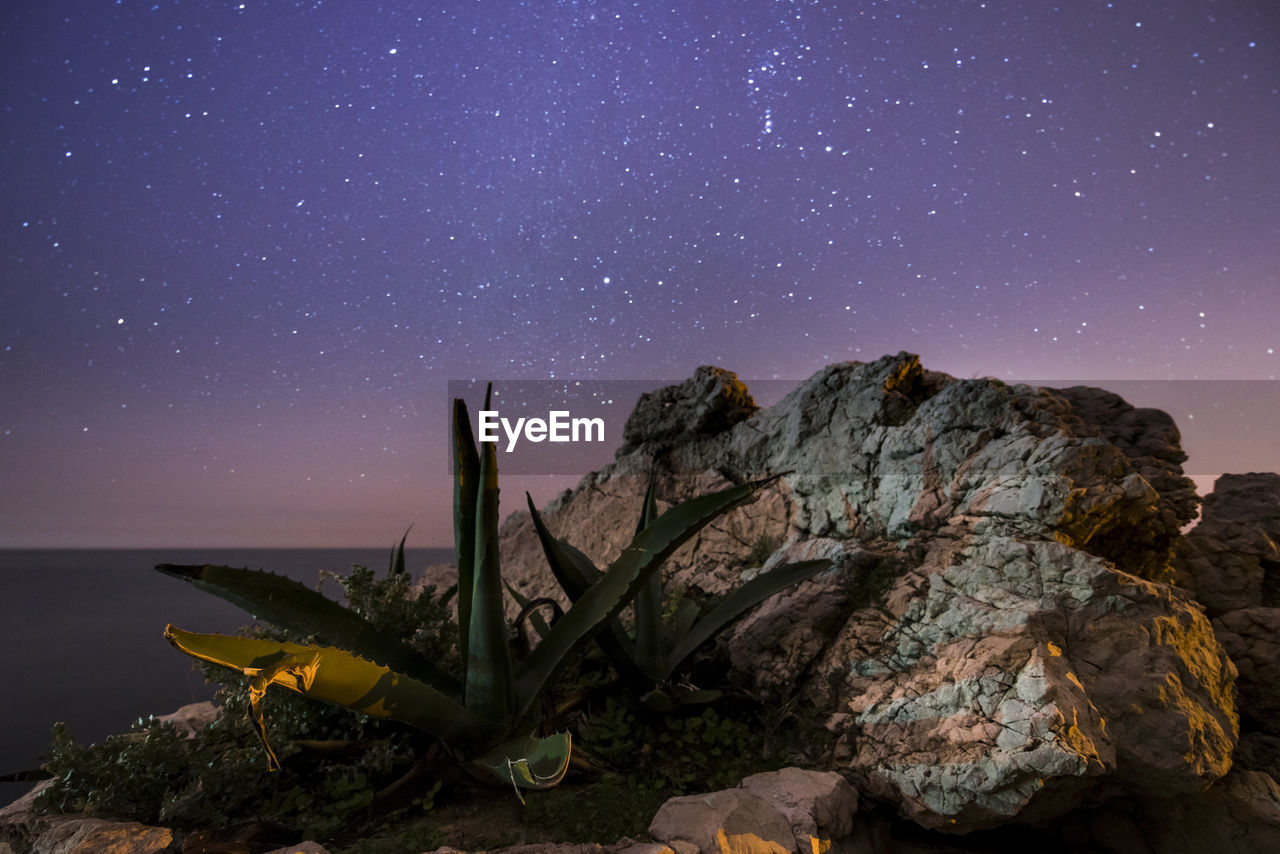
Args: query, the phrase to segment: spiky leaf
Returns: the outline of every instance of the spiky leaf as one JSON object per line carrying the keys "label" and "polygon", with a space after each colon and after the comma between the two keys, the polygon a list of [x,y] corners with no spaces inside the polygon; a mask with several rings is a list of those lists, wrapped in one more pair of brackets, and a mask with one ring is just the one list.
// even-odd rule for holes
{"label": "spiky leaf", "polygon": [[557,785],[567,772],[571,757],[572,741],[570,733],[558,733],[545,737],[528,736],[501,746],[473,763],[492,773],[500,779],[513,785],[517,795],[524,804],[520,789],[544,790]]}
{"label": "spiky leaf", "polygon": [[586,555],[565,541],[555,538],[547,528],[530,495],[526,492],[527,502],[535,528],[551,570],[572,602],[576,602],[603,574]]}
{"label": "spiky leaf", "polygon": [[[634,623],[636,662],[639,668],[646,676],[655,681],[665,678],[662,672],[665,661],[664,630],[662,616],[662,585],[661,570],[650,574],[637,593],[634,604]],[[658,517],[655,490],[656,467],[651,472],[636,530],[637,536]]]}
{"label": "spiky leaf", "polygon": [[[469,657],[468,647],[475,551],[476,505],[478,491],[480,462],[465,403],[462,399],[455,399],[452,426],[454,485],[453,511],[455,546],[455,559],[458,572],[457,602],[458,606],[459,648],[464,666]],[[486,405],[490,399],[486,393]]]}
{"label": "spiky leaf", "polygon": [[470,623],[468,630],[468,651],[463,698],[468,708],[485,717],[504,720],[512,716],[515,706],[512,684],[512,666],[508,639],[498,547],[499,492],[495,443],[484,443],[480,455],[480,472],[476,511],[475,554],[472,581]]}
{"label": "spiky leaf", "polygon": [[526,661],[516,677],[521,718],[567,663],[572,653],[597,634],[632,598],[651,573],[657,571],[665,559],[707,524],[727,511],[752,499],[758,489],[777,478],[768,478],[692,499],[669,509],[637,535],[601,578],[575,602],[573,606],[555,625]]}
{"label": "spiky leaf", "polygon": [[474,714],[448,695],[423,682],[340,649],[253,638],[187,632],[169,624],[164,631],[166,639],[185,654],[235,670],[262,681],[261,690],[272,684],[371,716],[402,721],[436,735],[458,755],[475,756],[488,750],[506,733],[506,725]]}
{"label": "spiky leaf", "polygon": [[778,592],[832,566],[831,560],[821,559],[788,564],[774,569],[753,579],[725,596],[681,637],[677,639],[669,651],[666,666],[666,676],[675,671],[685,659],[699,647],[748,610]]}
{"label": "spiky leaf", "polygon": [[397,548],[393,550],[388,571],[390,575],[402,574],[406,573],[405,545],[409,531],[412,527],[411,525],[401,540]]}
{"label": "spiky leaf", "polygon": [[396,638],[380,631],[367,620],[317,591],[287,577],[257,570],[211,565],[188,565],[160,564],[155,568],[164,574],[186,581],[243,609],[254,617],[303,636],[314,635],[372,661],[426,682],[447,693],[460,695],[461,682],[442,670],[419,652]]}

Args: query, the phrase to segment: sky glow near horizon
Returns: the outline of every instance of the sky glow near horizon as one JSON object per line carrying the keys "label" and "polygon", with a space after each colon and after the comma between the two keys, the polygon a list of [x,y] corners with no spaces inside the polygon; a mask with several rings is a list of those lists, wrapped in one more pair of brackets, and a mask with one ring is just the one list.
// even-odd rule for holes
{"label": "sky glow near horizon", "polygon": [[[909,350],[950,375],[1076,381],[1236,379],[1273,382],[1280,370],[1280,8],[1269,2],[964,2],[794,2],[749,0],[680,4],[594,2],[383,4],[375,14],[340,3],[10,3],[0,26],[3,79],[0,272],[0,546],[390,546],[412,522],[411,546],[448,545],[450,480],[443,467],[449,379],[684,379],[700,364],[719,364],[746,379],[804,379],[829,363]],[[504,478],[504,514],[530,489],[541,504],[577,478]]]}

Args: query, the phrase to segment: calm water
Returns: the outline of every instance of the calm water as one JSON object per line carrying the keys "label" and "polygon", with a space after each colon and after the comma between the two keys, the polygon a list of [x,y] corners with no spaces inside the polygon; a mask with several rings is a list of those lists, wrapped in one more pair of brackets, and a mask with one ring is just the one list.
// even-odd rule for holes
{"label": "calm water", "polygon": [[[116,550],[94,551],[0,550],[0,753],[0,773],[37,768],[48,745],[52,722],[62,720],[82,743],[97,742],[110,733],[126,731],[138,716],[167,713],[184,704],[210,698],[212,693],[188,658],[174,649],[162,638],[166,622],[195,631],[229,632],[249,622],[248,615],[228,603],[153,570],[155,563],[210,563],[268,569],[314,586],[320,570],[347,571],[354,562],[384,572],[389,558],[387,549],[341,550],[242,550]],[[409,549],[406,562],[411,572],[434,562],[452,561],[450,549]],[[0,804],[7,803],[27,791],[28,784],[0,783]],[[339,598],[340,588],[330,581],[321,589],[332,598]]]}

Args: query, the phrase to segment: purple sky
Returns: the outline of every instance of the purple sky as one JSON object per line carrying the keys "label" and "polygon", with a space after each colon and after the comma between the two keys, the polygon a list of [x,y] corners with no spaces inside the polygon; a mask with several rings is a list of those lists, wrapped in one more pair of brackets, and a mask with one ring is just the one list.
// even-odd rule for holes
{"label": "purple sky", "polygon": [[[0,197],[0,546],[389,546],[414,522],[411,546],[450,544],[444,422],[449,379],[681,379],[710,362],[749,378],[803,379],[830,362],[917,351],[927,367],[960,376],[1081,380],[1277,379],[1280,352],[1280,5],[1259,2],[761,2],[542,2],[338,3],[16,0],[0,19],[3,84]],[[576,477],[504,479],[504,514],[529,487],[541,503]]]}

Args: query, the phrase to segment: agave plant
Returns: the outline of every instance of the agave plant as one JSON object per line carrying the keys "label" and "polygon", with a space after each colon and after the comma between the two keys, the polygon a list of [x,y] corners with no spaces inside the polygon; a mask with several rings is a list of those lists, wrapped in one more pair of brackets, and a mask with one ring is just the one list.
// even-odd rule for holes
{"label": "agave plant", "polygon": [[[227,567],[160,565],[157,569],[232,602],[256,617],[302,636],[323,637],[327,645],[195,633],[168,626],[164,635],[175,647],[194,657],[237,670],[249,678],[251,718],[267,752],[270,769],[280,765],[265,736],[260,701],[271,684],[374,716],[400,720],[434,734],[457,760],[481,766],[517,788],[544,789],[561,781],[569,763],[571,740],[567,732],[538,737],[540,700],[575,656],[630,603],[671,553],[717,516],[750,500],[769,479],[698,497],[651,517],[615,562],[575,593],[573,606],[551,625],[536,648],[523,660],[512,659],[498,555],[498,489],[496,451],[491,442],[478,451],[464,401],[455,399],[453,417],[455,547],[458,571],[458,638],[463,674],[449,674],[399,639],[382,633],[358,614],[295,581],[269,573]],[[404,572],[403,538],[391,561],[391,572]]]}
{"label": "agave plant", "polygon": [[[618,616],[611,617],[607,629],[598,636],[599,643],[617,671],[633,685],[650,706],[662,711],[674,705],[671,697],[662,689],[694,651],[752,608],[774,594],[833,565],[830,560],[822,559],[787,564],[755,577],[721,599],[706,615],[695,600],[681,597],[664,609],[661,574],[655,571],[642,581],[634,600],[634,634],[629,636]],[[528,504],[536,530],[550,566],[571,601],[577,602],[603,574],[583,552],[551,534],[526,492]],[[655,478],[651,473],[636,532],[644,531],[658,516],[655,495]],[[719,692],[701,690],[682,699],[695,702],[715,699]],[[671,614],[670,620],[664,619],[664,611]]]}

